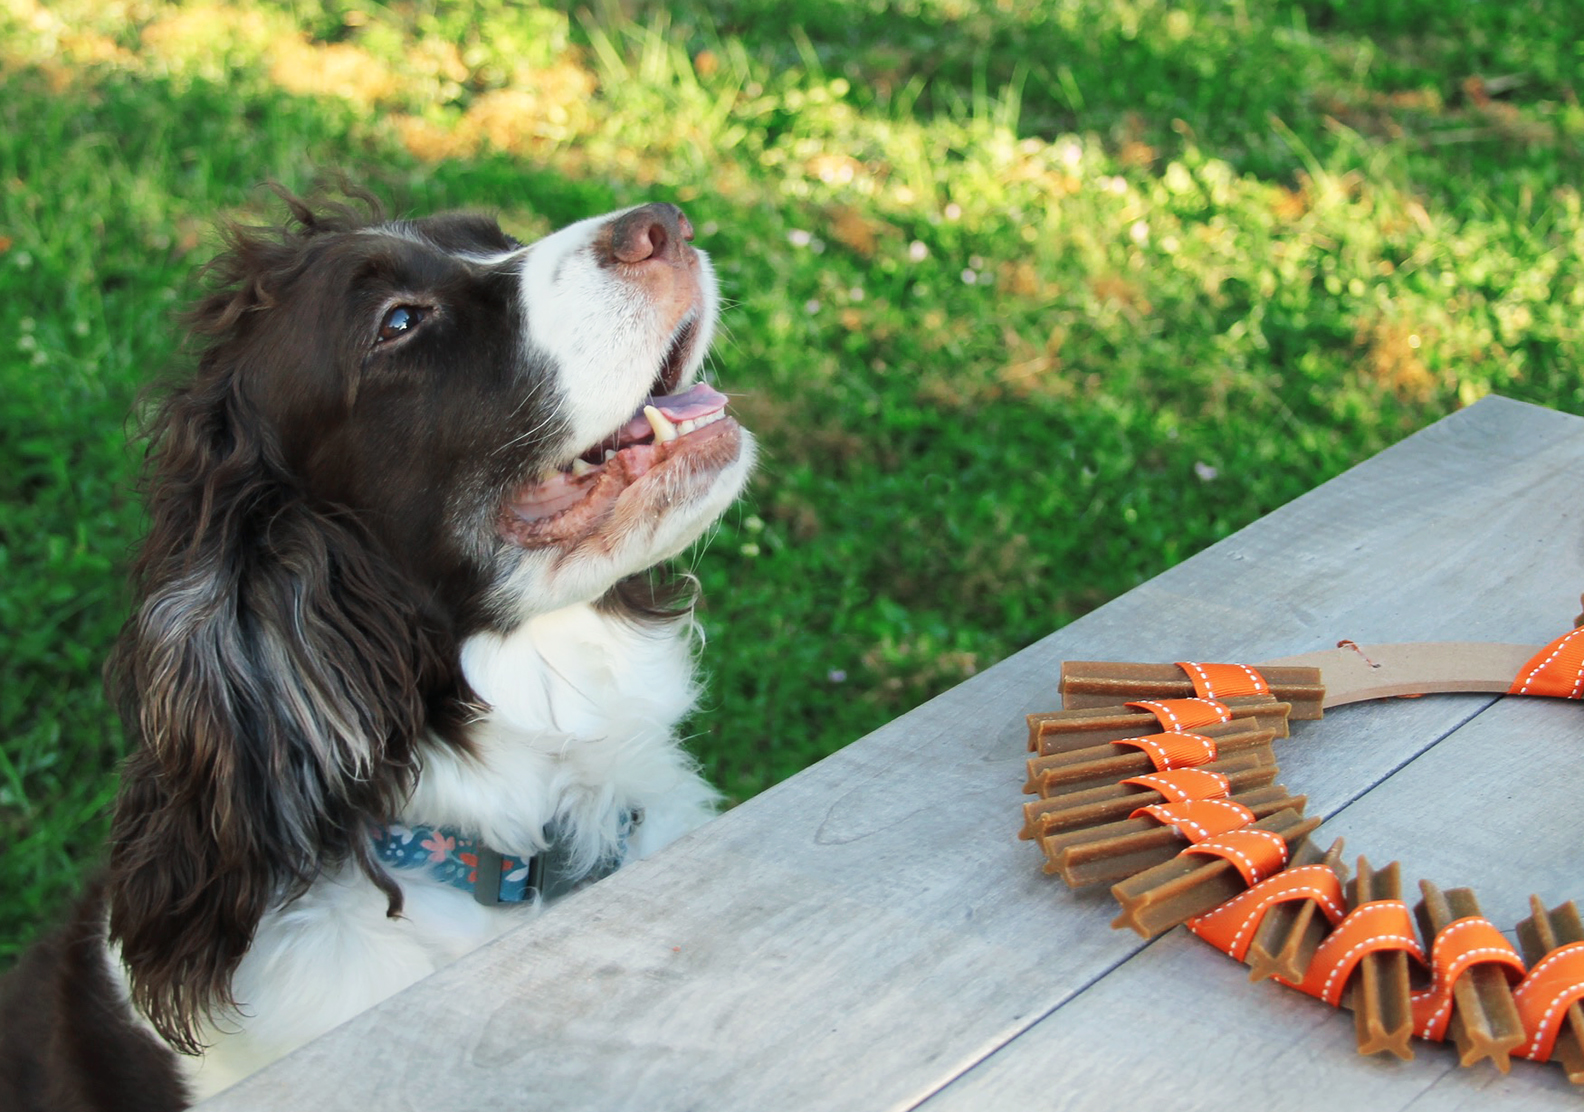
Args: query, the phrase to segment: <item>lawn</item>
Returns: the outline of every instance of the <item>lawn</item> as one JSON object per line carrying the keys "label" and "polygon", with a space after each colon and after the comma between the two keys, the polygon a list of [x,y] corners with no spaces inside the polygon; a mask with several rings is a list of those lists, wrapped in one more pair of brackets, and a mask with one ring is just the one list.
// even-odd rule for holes
{"label": "lawn", "polygon": [[704,584],[709,684],[691,744],[732,801],[741,801],[1435,419],[1492,391],[1584,414],[1580,367],[1584,13],[1575,0],[812,0],[563,6],[496,0],[167,3],[162,0],[0,0],[0,839],[0,965],[4,965],[93,868],[123,741],[100,689],[99,665],[128,605],[120,577],[140,527],[133,432],[140,385],[183,358],[174,319],[214,243],[215,219],[273,217],[266,180],[304,191],[336,173],[365,184],[401,214],[465,205],[493,210],[521,238],[643,198],[684,204],[717,265],[731,306],[711,370],[766,449],[748,498],[686,562]]}

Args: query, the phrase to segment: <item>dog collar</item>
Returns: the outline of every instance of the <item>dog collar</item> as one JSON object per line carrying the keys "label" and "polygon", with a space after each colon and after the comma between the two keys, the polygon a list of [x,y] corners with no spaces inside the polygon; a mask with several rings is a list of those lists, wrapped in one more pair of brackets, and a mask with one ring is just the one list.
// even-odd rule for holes
{"label": "dog collar", "polygon": [[395,824],[375,827],[371,834],[375,855],[383,864],[402,869],[419,869],[450,886],[472,893],[480,904],[517,903],[560,896],[587,882],[600,879],[615,871],[625,857],[630,833],[641,820],[641,812],[623,810],[619,816],[618,849],[588,870],[574,870],[557,822],[545,827],[546,850],[532,855],[506,854],[494,850],[481,839],[465,836],[453,827]]}

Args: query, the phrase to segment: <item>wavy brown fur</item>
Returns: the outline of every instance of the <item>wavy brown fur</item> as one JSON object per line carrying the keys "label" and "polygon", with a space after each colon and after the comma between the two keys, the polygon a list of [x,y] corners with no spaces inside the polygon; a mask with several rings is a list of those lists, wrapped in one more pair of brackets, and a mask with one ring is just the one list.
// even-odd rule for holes
{"label": "wavy brown fur", "polygon": [[190,314],[192,332],[207,341],[192,381],[172,391],[151,420],[146,476],[151,527],[132,572],[141,605],[123,629],[107,672],[126,727],[135,742],[115,810],[108,886],[110,932],[130,973],[134,1001],[173,1046],[190,1053],[201,1049],[203,1022],[231,1004],[230,979],[266,909],[301,893],[319,872],[351,859],[388,895],[391,915],[401,910],[400,891],[369,854],[366,825],[391,814],[415,777],[415,745],[426,728],[453,735],[466,712],[455,637],[442,611],[355,514],[304,489],[259,398],[270,386],[249,381],[252,319],[296,296],[317,244],[366,220],[348,207],[320,211],[287,197],[294,221],[275,231],[234,227],[211,271],[218,285]]}
{"label": "wavy brown fur", "polygon": [[91,891],[71,920],[31,948],[0,984],[0,1029],[13,1037],[0,1039],[0,1107],[7,1112],[168,1112],[189,1103],[172,1054],[122,1006],[103,948],[102,902],[97,891]]}

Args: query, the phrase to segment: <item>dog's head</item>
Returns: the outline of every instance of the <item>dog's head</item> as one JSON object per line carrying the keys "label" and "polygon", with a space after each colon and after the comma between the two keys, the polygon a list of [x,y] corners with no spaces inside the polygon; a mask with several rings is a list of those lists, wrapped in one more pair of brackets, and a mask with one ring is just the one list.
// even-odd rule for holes
{"label": "dog's head", "polygon": [[692,245],[693,227],[675,205],[651,204],[575,224],[529,246],[510,238],[487,216],[452,215],[360,226],[300,212],[301,232],[281,240],[235,236],[223,288],[199,309],[198,324],[216,337],[204,360],[205,374],[233,390],[233,411],[277,442],[280,466],[310,500],[351,511],[420,583],[438,585],[448,607],[465,621],[510,626],[531,614],[598,597],[618,581],[678,552],[716,518],[741,489],[752,457],[751,440],[725,412],[725,397],[697,379],[715,329],[719,300],[709,259]]}
{"label": "dog's head", "polygon": [[466,745],[460,727],[471,709],[457,656],[461,637],[481,629],[507,630],[534,614],[597,599],[696,540],[740,492],[752,463],[753,440],[725,411],[726,398],[698,379],[720,305],[712,270],[685,216],[674,205],[650,204],[578,223],[531,245],[517,242],[486,217],[462,214],[389,222],[287,199],[293,220],[282,230],[233,229],[191,323],[203,345],[194,377],[170,393],[154,417],[147,480],[152,529],[133,572],[142,602],[122,633],[110,674],[136,747],[124,771],[111,855],[111,930],[132,973],[134,998],[173,1044],[195,1048],[201,1018],[227,999],[228,980],[262,913],[336,860],[355,859],[399,907],[399,893],[370,855],[364,824],[390,815],[409,789],[425,743]]}

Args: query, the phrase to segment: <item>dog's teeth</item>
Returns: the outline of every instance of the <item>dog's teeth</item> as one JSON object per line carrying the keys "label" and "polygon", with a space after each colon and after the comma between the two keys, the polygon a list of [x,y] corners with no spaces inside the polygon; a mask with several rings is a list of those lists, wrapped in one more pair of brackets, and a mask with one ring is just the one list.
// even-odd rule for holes
{"label": "dog's teeth", "polygon": [[608,462],[615,458],[617,454],[616,449],[606,448],[604,451],[603,461]]}
{"label": "dog's teeth", "polygon": [[661,444],[670,442],[678,438],[679,434],[676,426],[662,413],[655,406],[644,406],[644,415],[653,430],[656,443]]}
{"label": "dog's teeth", "polygon": [[685,436],[699,429],[712,424],[724,418],[726,414],[722,411],[716,411],[697,418],[685,420],[674,425],[680,436]]}
{"label": "dog's teeth", "polygon": [[595,470],[595,466],[580,458],[572,460],[571,468],[571,472],[574,477],[582,477],[591,473]]}

